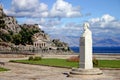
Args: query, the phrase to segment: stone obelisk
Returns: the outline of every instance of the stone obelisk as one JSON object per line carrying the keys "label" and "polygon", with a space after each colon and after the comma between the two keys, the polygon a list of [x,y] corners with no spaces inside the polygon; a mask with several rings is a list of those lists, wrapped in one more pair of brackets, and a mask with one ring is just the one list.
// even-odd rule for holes
{"label": "stone obelisk", "polygon": [[84,23],[83,27],[84,25],[84,31],[81,37],[80,38],[80,68],[87,69],[93,69],[92,56],[92,33],[89,29],[89,24],[88,23]]}
{"label": "stone obelisk", "polygon": [[73,68],[71,72],[70,70],[70,74],[73,75],[77,74],[78,75],[87,75],[90,74],[88,75],[93,74],[91,75],[98,74],[102,74],[102,71],[98,68],[93,68],[92,55],[92,33],[89,28],[90,24],[89,26],[89,23],[84,23],[83,27],[84,31],[82,34],[82,36],[80,38],[80,61],[79,68]]}

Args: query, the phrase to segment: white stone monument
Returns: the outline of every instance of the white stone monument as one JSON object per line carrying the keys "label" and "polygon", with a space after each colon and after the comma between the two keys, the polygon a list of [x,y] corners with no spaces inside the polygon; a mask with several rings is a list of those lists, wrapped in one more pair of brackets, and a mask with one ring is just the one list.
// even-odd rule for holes
{"label": "white stone monument", "polygon": [[80,38],[80,68],[87,69],[92,69],[93,68],[92,57],[92,34],[90,30],[89,29],[89,24],[88,23],[84,23],[84,31],[81,37]]}
{"label": "white stone monument", "polygon": [[69,73],[74,74],[78,74],[76,75],[80,74],[79,75],[83,74],[81,75],[86,74],[102,74],[102,71],[101,70],[97,68],[93,68],[92,55],[92,33],[89,29],[90,26],[89,23],[84,23],[83,28],[84,26],[83,30],[84,28],[84,31],[81,37],[80,38],[80,63],[79,68],[75,69],[71,69],[73,70]]}

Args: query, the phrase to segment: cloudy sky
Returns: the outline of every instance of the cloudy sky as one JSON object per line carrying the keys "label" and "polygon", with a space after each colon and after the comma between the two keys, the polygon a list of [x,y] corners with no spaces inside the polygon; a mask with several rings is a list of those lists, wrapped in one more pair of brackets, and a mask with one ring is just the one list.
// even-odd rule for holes
{"label": "cloudy sky", "polygon": [[59,38],[64,41],[69,43],[70,46],[78,46],[79,44],[79,38],[82,32],[83,32],[83,28],[82,26],[84,22],[89,22],[91,27],[89,28],[92,30],[93,34],[93,38],[94,42],[93,45],[96,46],[120,46],[120,4],[120,0],[0,0],[6,14],[11,16],[15,16],[20,24],[25,24],[23,23],[32,24],[39,24],[40,29],[41,28],[53,38]]}

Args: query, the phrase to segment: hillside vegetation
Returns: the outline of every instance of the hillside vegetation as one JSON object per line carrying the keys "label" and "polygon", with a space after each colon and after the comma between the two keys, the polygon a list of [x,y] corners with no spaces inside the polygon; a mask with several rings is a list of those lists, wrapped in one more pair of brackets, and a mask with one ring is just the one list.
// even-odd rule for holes
{"label": "hillside vegetation", "polygon": [[62,42],[58,39],[53,39],[53,40],[49,38],[49,36],[42,30],[38,27],[38,24],[21,24],[23,25],[18,24],[16,19],[14,18],[16,17],[11,16],[7,16],[4,12],[2,6],[0,6],[0,50],[5,49],[4,47],[11,47],[12,44],[12,46],[19,45],[17,46],[21,45],[24,46],[29,45],[33,46],[33,43],[37,41],[40,41],[44,43],[44,42],[48,45],[50,46],[48,47],[60,47],[55,49],[59,50],[60,49],[65,50],[69,50],[69,48],[67,44],[67,43]]}

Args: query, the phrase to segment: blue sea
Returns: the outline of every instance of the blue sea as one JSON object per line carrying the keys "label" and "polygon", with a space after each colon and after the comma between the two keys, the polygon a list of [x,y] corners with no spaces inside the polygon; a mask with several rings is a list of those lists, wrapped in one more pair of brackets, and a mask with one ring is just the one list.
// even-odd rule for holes
{"label": "blue sea", "polygon": [[[93,47],[93,53],[96,54],[120,54],[120,47]],[[75,53],[79,53],[79,47],[71,47],[71,51],[72,49]]]}

